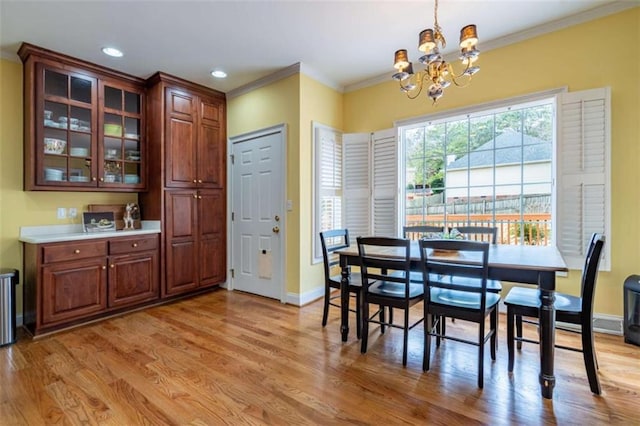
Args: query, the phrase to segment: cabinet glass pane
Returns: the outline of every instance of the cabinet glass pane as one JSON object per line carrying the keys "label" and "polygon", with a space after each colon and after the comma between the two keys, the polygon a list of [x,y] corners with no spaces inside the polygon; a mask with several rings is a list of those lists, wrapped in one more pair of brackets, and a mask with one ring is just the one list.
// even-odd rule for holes
{"label": "cabinet glass pane", "polygon": [[46,128],[44,130],[43,149],[44,154],[56,155],[65,155],[67,151],[67,135],[66,131],[54,129]]}
{"label": "cabinet glass pane", "polygon": [[69,161],[69,171],[68,182],[78,182],[82,183],[91,181],[91,161],[83,158],[71,158]]}
{"label": "cabinet glass pane", "polygon": [[104,103],[106,108],[118,110],[122,110],[122,90],[106,86],[105,85],[104,92]]}
{"label": "cabinet glass pane", "polygon": [[88,80],[74,76],[71,76],[71,99],[77,101],[87,103],[91,103],[92,99],[91,94],[91,89],[92,85],[90,80]]}
{"label": "cabinet glass pane", "polygon": [[[44,110],[44,125],[48,127],[57,128],[66,127],[66,119],[68,115],[68,106],[65,104],[57,103],[55,102],[45,101]],[[65,119],[64,123],[59,122],[61,117],[64,117]]]}
{"label": "cabinet glass pane", "polygon": [[120,162],[114,161],[104,161],[104,174],[103,178],[104,182],[111,183],[120,183],[123,181],[122,174],[122,167]]}
{"label": "cabinet glass pane", "polygon": [[43,179],[48,183],[62,182],[67,180],[67,156],[44,155]]}
{"label": "cabinet glass pane", "polygon": [[126,140],[124,147],[124,159],[128,161],[140,161],[140,147],[137,141]]}
{"label": "cabinet glass pane", "polygon": [[104,140],[104,158],[110,160],[118,160],[122,159],[122,140],[117,138],[105,137]]}
{"label": "cabinet glass pane", "polygon": [[125,111],[131,113],[140,114],[140,95],[135,93],[127,92],[125,90]]}
{"label": "cabinet glass pane", "polygon": [[69,129],[73,130],[88,132],[92,131],[91,130],[91,110],[84,108],[72,106],[70,111],[71,115],[69,122]]}
{"label": "cabinet glass pane", "polygon": [[136,184],[140,183],[140,164],[138,163],[125,162],[124,177],[124,184]]}
{"label": "cabinet glass pane", "polygon": [[114,114],[104,114],[104,132],[105,136],[122,137],[123,127],[122,116]]}
{"label": "cabinet glass pane", "polygon": [[62,74],[46,69],[44,77],[44,90],[46,95],[58,96],[66,98],[68,97],[68,79],[67,75]]}
{"label": "cabinet glass pane", "polygon": [[130,139],[139,139],[140,131],[140,120],[133,118],[125,117],[125,132],[124,137]]}
{"label": "cabinet glass pane", "polygon": [[70,136],[70,144],[68,147],[68,151],[69,155],[73,157],[77,157],[86,158],[91,157],[91,138],[90,134],[78,133],[73,132]]}

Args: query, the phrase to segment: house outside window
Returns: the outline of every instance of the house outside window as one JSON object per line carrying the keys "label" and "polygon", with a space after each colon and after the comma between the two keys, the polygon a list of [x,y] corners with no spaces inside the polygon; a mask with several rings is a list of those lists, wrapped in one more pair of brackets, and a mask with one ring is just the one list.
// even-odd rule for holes
{"label": "house outside window", "polygon": [[496,110],[447,118],[403,128],[401,134],[405,168],[404,225],[436,225],[451,228],[463,225],[498,227],[498,242],[508,244],[525,244],[548,245],[552,239],[552,187],[553,177],[552,162],[554,139],[554,99],[545,99],[534,104],[514,105]]}

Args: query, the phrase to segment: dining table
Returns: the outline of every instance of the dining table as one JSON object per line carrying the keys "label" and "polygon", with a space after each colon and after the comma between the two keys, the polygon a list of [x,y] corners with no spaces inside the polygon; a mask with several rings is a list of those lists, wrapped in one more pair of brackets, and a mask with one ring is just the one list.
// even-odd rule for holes
{"label": "dining table", "polygon": [[[541,303],[539,314],[540,360],[539,380],[541,388],[541,394],[544,398],[552,399],[556,380],[554,374],[555,320],[554,296],[556,283],[556,274],[569,272],[567,266],[559,250],[554,246],[513,245],[503,244],[490,244],[488,264],[490,279],[533,285],[539,287]],[[343,342],[348,341],[349,327],[349,284],[351,266],[360,266],[357,243],[350,246],[336,251],[340,258],[341,276],[341,333]],[[422,270],[420,252],[418,241],[411,241],[411,269],[418,271]],[[387,256],[394,256],[394,252],[388,252]]]}

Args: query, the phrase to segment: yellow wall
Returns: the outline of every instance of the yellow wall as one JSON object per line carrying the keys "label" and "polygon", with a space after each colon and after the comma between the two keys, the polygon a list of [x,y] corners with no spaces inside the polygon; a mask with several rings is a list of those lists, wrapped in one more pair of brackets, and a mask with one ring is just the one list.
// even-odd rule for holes
{"label": "yellow wall", "polygon": [[[52,192],[23,191],[23,139],[22,64],[0,58],[0,268],[14,268],[22,271],[22,247],[18,240],[20,226],[67,224],[72,223],[70,219],[58,220],[56,214],[57,207],[75,207],[79,212],[86,211],[88,204],[121,204],[137,201],[137,194]],[[22,314],[22,282],[17,289],[17,307],[18,315]]]}
{"label": "yellow wall", "polygon": [[313,199],[313,133],[312,126],[314,122],[329,126],[339,130],[343,129],[343,97],[341,93],[302,74],[301,79],[300,126],[300,164],[305,164],[309,167],[301,167],[299,180],[301,189],[300,216],[300,227],[299,232],[301,257],[300,262],[300,272],[298,281],[300,284],[299,293],[303,294],[324,283],[322,264],[312,264],[313,234]]}
{"label": "yellow wall", "polygon": [[[637,217],[640,206],[638,162],[640,157],[640,60],[637,54],[637,45],[640,41],[640,7],[501,48],[482,53],[479,62],[481,70],[467,88],[449,87],[435,108],[424,94],[420,99],[408,100],[398,89],[397,83],[390,81],[344,95],[345,132],[373,131],[392,127],[395,120],[422,115],[565,86],[571,91],[610,86],[612,95],[612,228],[606,243],[611,244],[612,272],[602,272],[599,277],[595,306],[595,312],[603,314],[622,315],[623,281],[628,275],[640,273],[640,222]],[[579,290],[580,273],[572,271],[567,279],[559,279],[558,289],[576,294]]]}
{"label": "yellow wall", "polygon": [[286,198],[292,201],[293,210],[286,213],[286,241],[285,245],[287,288],[287,292],[294,293],[299,293],[299,266],[301,257],[300,248],[300,182],[299,178],[300,172],[300,114],[300,75],[294,75],[235,98],[229,99],[227,103],[227,135],[232,137],[285,123],[287,128],[286,159],[287,181]]}

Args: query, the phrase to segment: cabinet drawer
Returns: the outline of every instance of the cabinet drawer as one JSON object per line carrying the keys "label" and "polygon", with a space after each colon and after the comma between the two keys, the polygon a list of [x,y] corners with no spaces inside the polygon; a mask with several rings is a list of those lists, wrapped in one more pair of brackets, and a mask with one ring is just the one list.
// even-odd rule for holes
{"label": "cabinet drawer", "polygon": [[158,247],[158,235],[152,235],[150,236],[139,236],[131,238],[112,240],[109,243],[109,252],[111,255],[132,253],[150,250],[156,250]]}
{"label": "cabinet drawer", "polygon": [[106,241],[97,241],[93,242],[76,242],[53,246],[47,246],[43,247],[43,262],[48,263],[72,260],[102,256],[106,256],[107,250]]}

